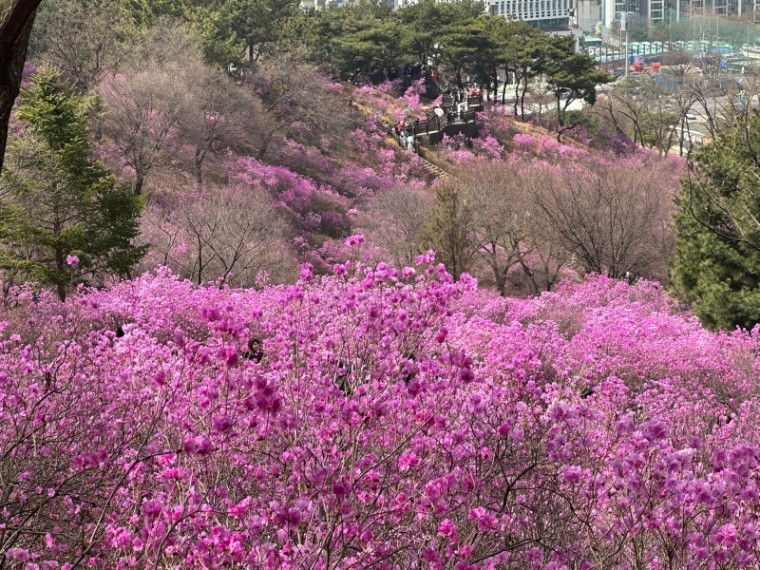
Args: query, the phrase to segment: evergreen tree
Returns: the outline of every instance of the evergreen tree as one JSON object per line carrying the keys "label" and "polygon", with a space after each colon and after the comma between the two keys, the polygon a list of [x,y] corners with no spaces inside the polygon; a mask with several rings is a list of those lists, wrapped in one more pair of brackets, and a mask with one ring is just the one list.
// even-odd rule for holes
{"label": "evergreen tree", "polygon": [[0,265],[6,272],[55,286],[60,298],[64,301],[68,286],[87,277],[110,275],[127,276],[146,249],[131,244],[137,234],[141,202],[126,188],[117,185],[113,176],[91,159],[88,140],[87,113],[93,103],[92,99],[76,95],[72,86],[63,81],[59,72],[49,68],[43,68],[33,76],[33,86],[21,91],[17,116],[28,124],[28,128],[10,143],[7,169],[0,180]]}
{"label": "evergreen tree", "polygon": [[549,76],[549,85],[555,96],[557,108],[557,117],[560,127],[566,126],[567,110],[574,101],[583,100],[590,105],[594,105],[596,98],[596,87],[611,82],[614,78],[607,73],[598,69],[595,60],[586,53],[576,53],[575,49],[574,38],[567,36],[554,36],[547,39],[548,45],[546,71]]}
{"label": "evergreen tree", "polygon": [[479,18],[469,18],[458,22],[442,30],[440,39],[445,48],[442,55],[442,62],[446,69],[453,74],[457,84],[460,88],[464,87],[463,75],[469,71],[474,73],[478,68],[487,66],[489,61],[495,62],[494,45],[487,31],[486,19]]}
{"label": "evergreen tree", "polygon": [[435,250],[437,259],[446,265],[448,271],[458,280],[462,273],[468,270],[474,254],[473,231],[473,214],[470,206],[459,189],[454,184],[445,184],[436,191],[436,205],[431,218],[423,229],[421,238],[424,246]]}
{"label": "evergreen tree", "polygon": [[714,328],[751,327],[760,322],[760,161],[760,115],[755,114],[720,136],[713,145],[702,148],[696,155],[696,168],[682,180],[682,187],[678,200],[680,211],[676,217],[676,255],[672,264],[672,288],[677,297],[688,303],[707,326]]}
{"label": "evergreen tree", "polygon": [[354,76],[358,71],[378,81],[382,80],[384,68],[389,65],[395,65],[402,54],[401,37],[402,30],[392,18],[393,13],[390,7],[382,3],[362,1],[340,9],[327,11],[318,16],[321,21],[323,37],[319,39],[316,54],[326,56],[331,65],[338,74],[344,77]]}

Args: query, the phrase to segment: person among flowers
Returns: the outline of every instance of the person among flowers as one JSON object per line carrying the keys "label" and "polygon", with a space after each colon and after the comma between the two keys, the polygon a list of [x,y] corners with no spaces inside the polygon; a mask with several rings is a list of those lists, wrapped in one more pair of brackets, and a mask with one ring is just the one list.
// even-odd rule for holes
{"label": "person among flowers", "polygon": [[243,353],[243,359],[247,360],[251,360],[259,364],[262,360],[264,355],[263,348],[261,340],[256,337],[251,337],[248,342],[246,352]]}

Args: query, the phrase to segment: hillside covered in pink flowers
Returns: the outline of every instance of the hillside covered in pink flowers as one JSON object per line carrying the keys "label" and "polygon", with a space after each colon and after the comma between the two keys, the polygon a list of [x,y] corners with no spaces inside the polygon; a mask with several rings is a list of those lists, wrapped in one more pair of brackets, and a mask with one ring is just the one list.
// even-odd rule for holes
{"label": "hillside covered in pink flowers", "polygon": [[[0,321],[0,545],[8,568],[278,568],[583,569],[747,568],[757,565],[760,552],[760,451],[757,334],[753,332],[709,332],[674,303],[657,284],[643,281],[633,285],[599,276],[528,299],[505,298],[480,288],[465,274],[456,283],[429,253],[404,269],[362,262],[362,238],[353,236],[331,276],[318,276],[305,264],[296,283],[257,290],[194,285],[163,270],[101,291],[81,288],[61,304],[50,292],[15,289]],[[244,353],[251,335],[263,340],[263,358]]]}
{"label": "hillside covered in pink flowers", "polygon": [[[698,321],[701,301],[674,287],[677,218],[698,168],[684,157],[640,146],[588,110],[573,126],[554,124],[549,112],[528,118],[494,96],[435,141],[416,129],[443,110],[443,84],[426,77],[344,82],[299,54],[271,54],[241,74],[208,65],[190,31],[158,22],[133,43],[147,46],[89,77],[49,67],[50,45],[26,66],[0,187],[0,570],[150,569],[385,570],[730,570],[760,566],[759,328],[735,318],[729,299],[752,309],[754,297],[715,295],[724,319]],[[741,250],[731,258],[721,246],[717,264],[745,287],[735,260],[753,259]],[[683,265],[709,275],[702,248]],[[399,146],[402,123],[419,145]],[[46,25],[55,32],[56,13],[50,8]]]}

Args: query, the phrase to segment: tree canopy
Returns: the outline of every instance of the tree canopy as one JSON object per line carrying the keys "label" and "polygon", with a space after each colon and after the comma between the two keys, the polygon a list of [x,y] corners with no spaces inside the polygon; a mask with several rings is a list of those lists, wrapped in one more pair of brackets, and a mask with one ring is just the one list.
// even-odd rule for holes
{"label": "tree canopy", "polygon": [[11,141],[8,167],[0,181],[0,210],[3,221],[0,225],[0,267],[12,276],[17,275],[56,287],[60,298],[64,300],[68,286],[89,276],[117,275],[128,276],[131,268],[143,254],[144,248],[133,247],[132,240],[136,237],[141,202],[126,189],[117,185],[112,175],[91,159],[88,139],[87,113],[93,100],[75,94],[71,86],[62,81],[60,72],[44,67],[33,76],[34,84],[21,92],[18,115],[28,126],[22,134]]}
{"label": "tree canopy", "polygon": [[760,165],[756,159],[760,154],[760,115],[752,114],[749,119],[738,123],[734,128],[722,134],[713,145],[704,147],[697,153],[695,170],[684,178],[678,202],[681,210],[676,219],[676,255],[672,265],[673,292],[689,304],[706,325],[715,328],[731,328],[738,325],[750,328],[760,321],[760,193]]}

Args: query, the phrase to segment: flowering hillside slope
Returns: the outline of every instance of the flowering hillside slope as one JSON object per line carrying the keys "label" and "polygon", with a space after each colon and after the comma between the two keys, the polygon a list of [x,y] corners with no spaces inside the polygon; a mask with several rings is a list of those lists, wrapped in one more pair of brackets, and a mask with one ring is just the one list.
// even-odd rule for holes
{"label": "flowering hillside slope", "polygon": [[[760,526],[757,334],[709,332],[680,312],[657,285],[596,278],[531,299],[503,299],[480,289],[466,276],[456,284],[429,253],[413,268],[367,267],[355,262],[335,266],[333,276],[318,278],[304,265],[298,283],[256,291],[194,286],[165,272],[123,283],[107,291],[82,291],[64,304],[20,289],[0,315],[0,568],[454,568],[459,569],[744,568],[758,565]],[[249,337],[263,338],[263,358],[243,358]]]}

